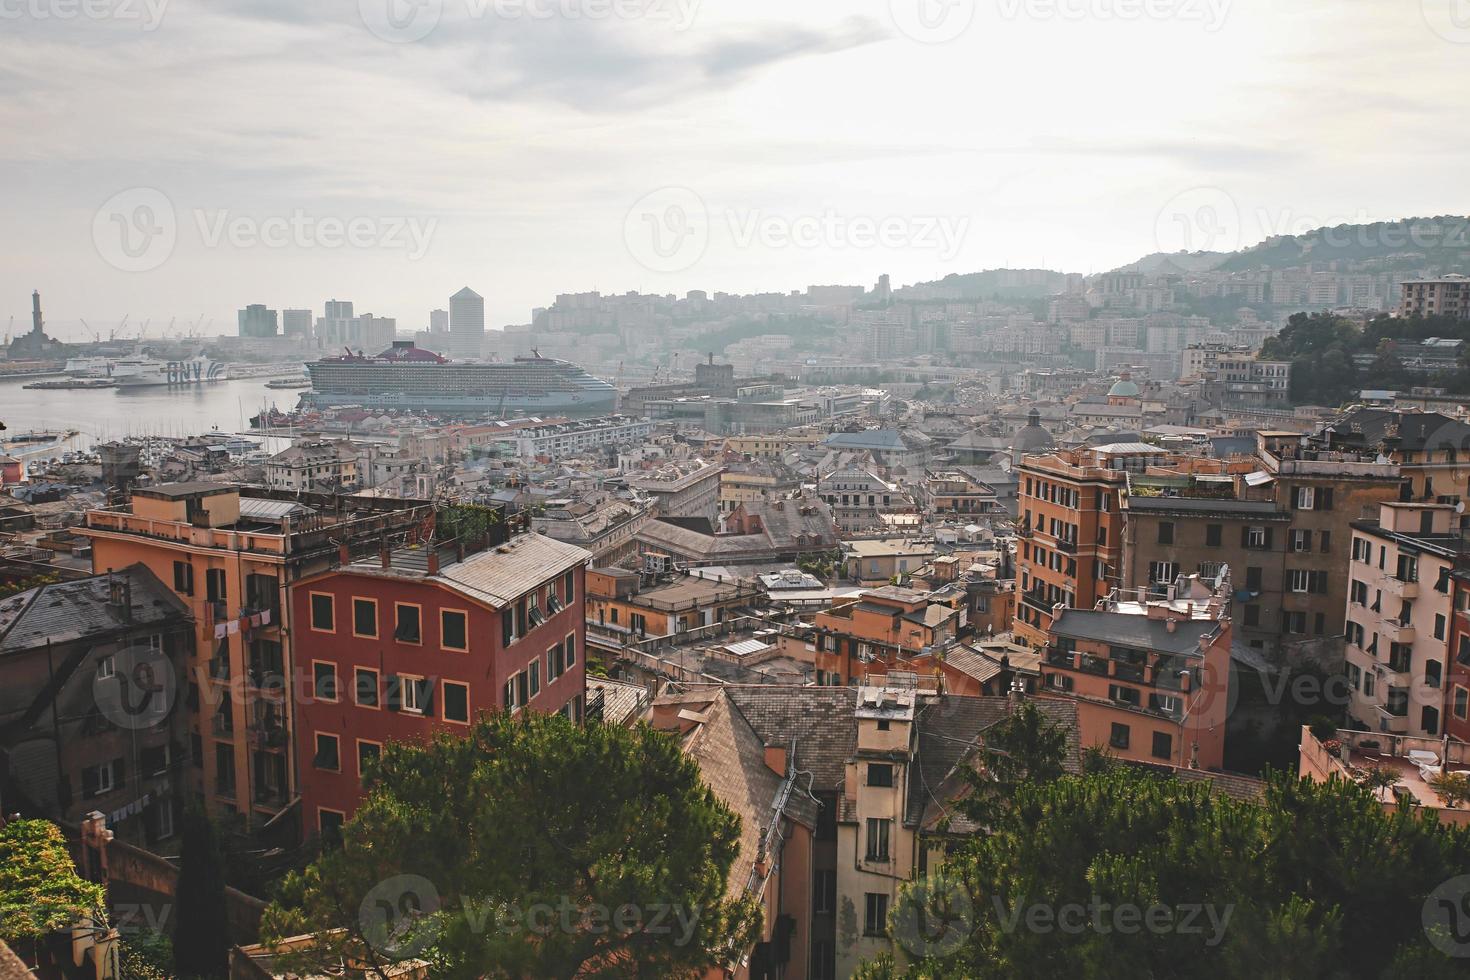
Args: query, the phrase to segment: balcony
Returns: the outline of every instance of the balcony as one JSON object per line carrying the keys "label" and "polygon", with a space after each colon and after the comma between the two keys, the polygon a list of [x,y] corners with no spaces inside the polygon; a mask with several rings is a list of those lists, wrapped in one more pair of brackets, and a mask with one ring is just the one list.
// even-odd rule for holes
{"label": "balcony", "polygon": [[1077,546],[1076,542],[1057,537],[1055,544],[1056,550],[1063,553],[1073,555],[1077,555]]}
{"label": "balcony", "polygon": [[1412,599],[1419,596],[1419,582],[1416,580],[1402,580],[1395,578],[1390,581],[1397,582],[1396,591],[1398,595],[1405,599]]}
{"label": "balcony", "polygon": [[1050,666],[1068,669],[1074,669],[1074,653],[1070,651],[1064,651],[1054,647],[1047,647],[1045,653],[1045,663]]}
{"label": "balcony", "polygon": [[1077,667],[1080,671],[1098,676],[1109,677],[1109,661],[1104,659],[1085,654],[1079,660]]}
{"label": "balcony", "polygon": [[1050,616],[1053,611],[1054,603],[1046,600],[1043,596],[1028,592],[1022,593],[1022,600],[1028,605]]}
{"label": "balcony", "polygon": [[1409,644],[1414,642],[1416,635],[1415,627],[1410,623],[1402,623],[1396,620],[1387,620],[1382,623],[1381,635],[1391,642]]}
{"label": "balcony", "polygon": [[1033,532],[1032,528],[1024,524],[1018,524],[1015,529],[1015,537],[1028,539],[1033,537]]}
{"label": "balcony", "polygon": [[1118,679],[1138,683],[1144,682],[1145,672],[1143,665],[1114,661],[1113,676]]}

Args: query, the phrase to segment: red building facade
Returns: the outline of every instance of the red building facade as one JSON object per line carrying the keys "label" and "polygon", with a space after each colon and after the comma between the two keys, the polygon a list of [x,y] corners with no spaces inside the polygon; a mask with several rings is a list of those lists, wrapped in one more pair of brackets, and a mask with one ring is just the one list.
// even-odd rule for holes
{"label": "red building facade", "polygon": [[304,826],[330,834],[352,814],[363,797],[363,772],[390,741],[424,741],[440,731],[467,732],[479,715],[506,710],[561,711],[580,723],[585,703],[584,573],[591,554],[538,534],[523,534],[508,543],[442,566],[421,551],[397,552],[375,561],[348,565],[303,581],[293,592],[293,621],[297,623],[297,722],[294,733],[300,768]]}

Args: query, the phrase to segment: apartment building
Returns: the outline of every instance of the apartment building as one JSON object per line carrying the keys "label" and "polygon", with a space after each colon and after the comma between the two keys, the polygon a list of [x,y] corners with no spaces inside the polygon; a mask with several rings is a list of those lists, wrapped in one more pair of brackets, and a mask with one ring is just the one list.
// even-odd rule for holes
{"label": "apartment building", "polygon": [[754,502],[769,502],[797,494],[801,488],[801,481],[795,470],[776,459],[757,459],[728,463],[720,475],[720,513],[729,513],[743,503]]}
{"label": "apartment building", "polygon": [[1018,469],[1020,484],[1017,530],[1019,540],[1017,613],[1014,625],[1018,642],[1038,649],[1046,644],[1055,605],[1089,609],[1121,583],[1123,531],[1122,499],[1130,472],[1142,472],[1149,464],[1170,457],[1166,451],[1137,442],[1022,456]]}
{"label": "apartment building", "polygon": [[719,512],[720,479],[723,467],[697,460],[669,463],[648,474],[628,478],[628,486],[645,494],[653,503],[656,515],[663,518],[702,517],[715,520]]}
{"label": "apartment building", "polygon": [[173,837],[185,802],[193,793],[186,710],[181,697],[193,635],[188,607],[143,565],[132,565],[107,574],[38,586],[6,596],[0,615],[0,657],[5,679],[0,688],[0,770],[4,770],[5,810],[79,826],[91,811],[100,811],[117,840],[150,845]]}
{"label": "apartment building", "polygon": [[1384,503],[1375,519],[1353,522],[1346,625],[1345,669],[1351,690],[1349,712],[1355,727],[1395,735],[1438,737],[1446,728],[1446,691],[1451,693],[1449,712],[1454,713],[1454,678],[1460,676],[1451,656],[1456,617],[1454,572],[1470,560],[1470,551],[1458,527],[1454,507],[1438,504]]}
{"label": "apartment building", "polygon": [[197,781],[192,789],[201,794],[211,814],[240,813],[247,828],[265,823],[282,812],[297,791],[298,764],[291,754],[290,735],[294,718],[292,683],[303,669],[294,642],[301,624],[292,615],[291,592],[302,579],[339,564],[343,552],[390,535],[432,532],[433,508],[422,501],[287,494],[217,483],[183,483],[136,489],[129,504],[90,511],[78,533],[91,541],[94,572],[102,572],[142,564],[184,602],[194,623],[186,655],[191,752]]}
{"label": "apartment building", "polygon": [[388,741],[423,741],[439,733],[465,733],[481,714],[508,711],[560,712],[580,723],[585,708],[585,569],[588,552],[531,532],[462,556],[455,546],[398,548],[303,578],[292,592],[291,615],[301,636],[301,668],[310,678],[294,730],[295,751],[302,764],[301,801],[307,828],[330,838],[363,799],[363,776]]}
{"label": "apartment building", "polygon": [[823,431],[808,431],[804,432],[788,432],[733,436],[729,437],[724,444],[725,450],[739,455],[760,458],[780,458],[795,450],[808,449],[821,445],[828,435]]}
{"label": "apartment building", "polygon": [[553,458],[596,451],[606,448],[640,443],[652,435],[655,423],[646,419],[636,419],[624,416],[609,416],[597,418],[562,422],[521,429],[515,432],[516,454],[523,459],[542,457]]}
{"label": "apartment building", "polygon": [[1345,570],[1352,522],[1398,494],[1398,469],[1359,455],[1302,449],[1302,436],[1292,433],[1259,433],[1257,456],[1232,462],[1184,457],[1129,477],[1130,490],[1124,503],[1123,581],[1126,586],[1160,591],[1182,573],[1213,581],[1227,568],[1234,586],[1232,616],[1238,641],[1277,657],[1285,646],[1312,638],[1343,635],[1346,588]]}
{"label": "apartment building", "polygon": [[922,512],[935,517],[967,517],[997,513],[1002,510],[994,489],[959,470],[947,470],[934,473],[916,486],[915,496]]}
{"label": "apartment building", "polygon": [[[953,806],[967,786],[962,770],[983,767],[985,734],[1006,719],[1020,702],[1004,697],[966,697],[944,694],[921,682],[916,686],[799,686],[768,684],[674,685],[653,703],[653,725],[677,733],[714,792],[742,818],[742,840],[729,881],[730,894],[754,897],[764,909],[763,933],[725,974],[737,978],[781,976],[793,980],[831,980],[852,975],[858,964],[885,952],[906,953],[889,933],[889,913],[899,907],[902,886],[934,868],[957,838],[976,829]],[[1067,733],[1065,769],[1078,771],[1077,710],[1071,702],[1036,699],[1047,720]]]}
{"label": "apartment building", "polygon": [[271,488],[286,491],[340,492],[354,490],[359,484],[359,452],[348,442],[332,440],[304,439],[270,458],[265,465],[266,484]]}
{"label": "apartment building", "polygon": [[636,637],[663,636],[700,628],[733,617],[740,607],[762,602],[765,594],[758,586],[690,574],[686,571],[652,575],[619,568],[593,568],[587,574],[586,614],[589,622],[604,632],[629,634]]}
{"label": "apartment building", "polygon": [[855,601],[840,603],[815,615],[813,635],[817,684],[854,684],[870,673],[882,676],[892,670],[928,670],[932,675],[935,656],[956,639],[965,621],[964,610],[953,603],[930,602],[930,594],[896,586],[887,586],[864,593]]}
{"label": "apartment building", "polygon": [[899,485],[885,480],[870,469],[860,465],[851,465],[832,472],[820,478],[817,485],[818,496],[830,506],[839,528],[847,533],[884,528],[884,518],[889,515],[912,514],[916,512],[914,501]]}
{"label": "apartment building", "polygon": [[1116,590],[1091,610],[1058,608],[1050,627],[1042,665],[1044,695],[1075,700],[1082,747],[1103,747],[1119,758],[1189,768],[1217,769],[1223,765],[1231,641],[1228,580],[1213,585],[1191,576],[1181,578],[1158,597],[1145,590]]}
{"label": "apartment building", "polygon": [[1461,319],[1470,319],[1470,278],[1459,274],[1449,274],[1441,277],[1407,280],[1401,283],[1401,295],[1397,311],[1400,317],[1441,315]]}
{"label": "apartment building", "polygon": [[[1470,500],[1470,425],[1460,419],[1433,412],[1389,410],[1359,407],[1347,412],[1324,427],[1312,440],[1322,448],[1380,454],[1399,466],[1403,485],[1399,499],[1453,504]],[[1461,526],[1470,526],[1470,511],[1457,518]]]}
{"label": "apartment building", "polygon": [[1445,703],[1443,715],[1445,734],[1454,741],[1470,743],[1470,567],[1457,567],[1450,578],[1453,589],[1453,610],[1448,648]]}

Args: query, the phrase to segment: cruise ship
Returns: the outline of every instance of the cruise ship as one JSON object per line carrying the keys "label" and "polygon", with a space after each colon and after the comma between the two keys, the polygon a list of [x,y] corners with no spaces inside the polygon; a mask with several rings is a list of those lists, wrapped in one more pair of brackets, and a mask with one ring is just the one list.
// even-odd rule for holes
{"label": "cruise ship", "polygon": [[100,356],[73,357],[67,360],[63,369],[63,373],[72,378],[106,378],[110,376],[112,363],[109,358]]}
{"label": "cruise ship", "polygon": [[165,361],[146,354],[119,359],[113,364],[112,377],[119,388],[168,385],[173,386],[203,384],[227,380],[225,365],[212,360],[201,354],[185,360]]}
{"label": "cruise ship", "polygon": [[590,415],[610,413],[616,404],[616,388],[568,362],[538,355],[501,363],[455,362],[406,341],[398,341],[377,356],[348,353],[307,364],[313,388],[301,395],[303,404],[315,408],[351,405],[381,409],[418,410],[461,416],[507,413],[518,415]]}

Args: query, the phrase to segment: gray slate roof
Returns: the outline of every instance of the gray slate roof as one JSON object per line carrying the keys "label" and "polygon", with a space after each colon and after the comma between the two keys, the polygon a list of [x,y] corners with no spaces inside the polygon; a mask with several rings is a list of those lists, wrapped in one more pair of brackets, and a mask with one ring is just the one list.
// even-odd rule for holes
{"label": "gray slate roof", "polygon": [[109,634],[152,624],[161,624],[189,615],[188,607],[142,564],[135,564],[113,574],[131,587],[131,619],[125,617],[122,609],[109,604],[109,575],[103,574],[84,579],[41,586],[0,600],[0,655],[43,647],[49,639],[54,644]]}
{"label": "gray slate roof", "polygon": [[1193,620],[1177,622],[1173,633],[1168,630],[1164,621],[1151,619],[1143,615],[1087,610],[1065,609],[1053,624],[1053,631],[1057,636],[1102,642],[1134,648],[1174,654],[1199,654],[1199,639],[1219,629],[1219,624],[1210,620]]}

